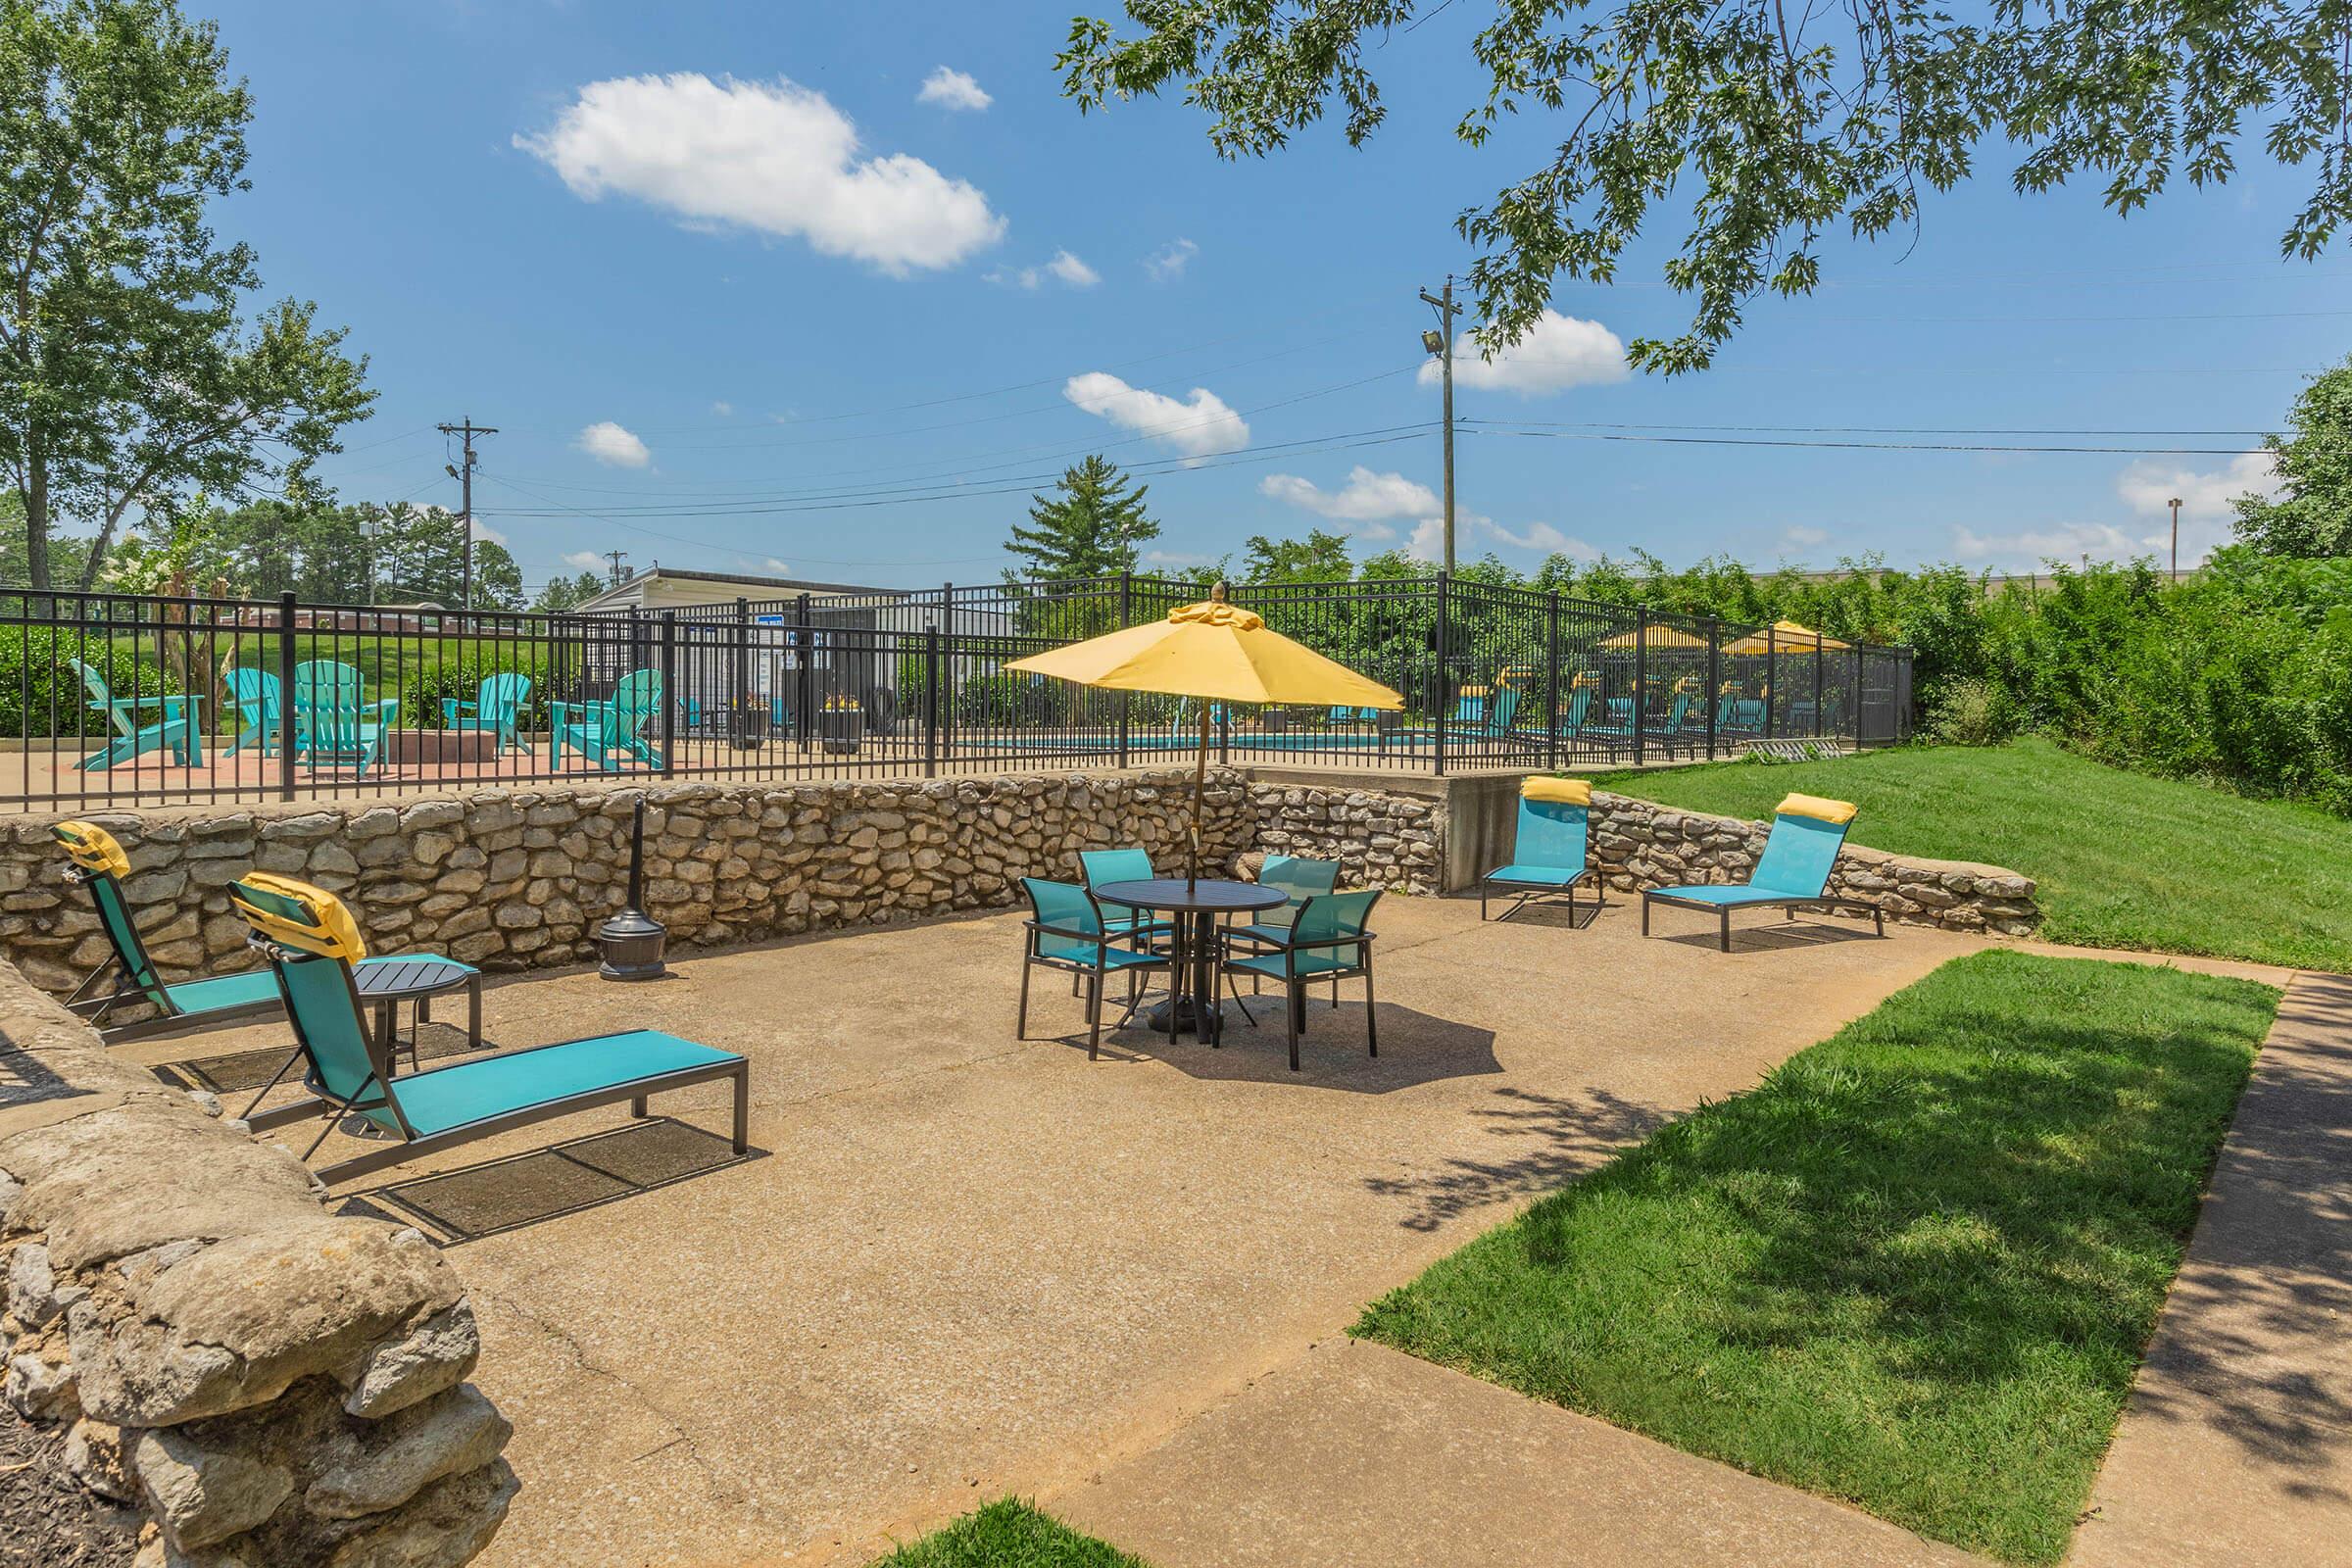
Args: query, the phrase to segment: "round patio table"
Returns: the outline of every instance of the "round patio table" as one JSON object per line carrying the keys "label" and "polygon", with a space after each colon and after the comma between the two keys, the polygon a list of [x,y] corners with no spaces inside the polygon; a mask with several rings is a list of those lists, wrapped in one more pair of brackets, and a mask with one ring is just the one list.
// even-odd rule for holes
{"label": "round patio table", "polygon": [[1173,1033],[1180,1028],[1190,1028],[1198,1038],[1213,1042],[1221,1030],[1221,1014],[1215,989],[1214,963],[1217,922],[1228,914],[1273,909],[1289,902],[1286,892],[1258,884],[1223,879],[1159,878],[1105,883],[1091,890],[1099,902],[1128,908],[1172,914],[1171,1001],[1149,1015],[1152,1027]]}

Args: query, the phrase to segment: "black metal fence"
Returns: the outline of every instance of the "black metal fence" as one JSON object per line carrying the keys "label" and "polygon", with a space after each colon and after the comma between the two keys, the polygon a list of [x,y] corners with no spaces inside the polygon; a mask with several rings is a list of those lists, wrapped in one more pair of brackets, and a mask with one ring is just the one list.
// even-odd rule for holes
{"label": "black metal fence", "polygon": [[[34,810],[358,796],[622,775],[778,780],[1143,764],[1192,754],[1201,710],[1184,698],[1087,690],[1004,667],[1023,656],[1156,617],[1198,595],[1192,584],[1136,574],[1096,580],[817,596],[664,611],[553,615],[13,590],[0,592],[0,808]],[[1740,626],[1442,576],[1238,588],[1233,597],[1281,631],[1403,694],[1402,712],[1209,704],[1212,741],[1222,761],[1439,772],[1733,756],[1758,744],[1886,745],[1909,736],[1909,652],[1842,644],[1792,628]]]}

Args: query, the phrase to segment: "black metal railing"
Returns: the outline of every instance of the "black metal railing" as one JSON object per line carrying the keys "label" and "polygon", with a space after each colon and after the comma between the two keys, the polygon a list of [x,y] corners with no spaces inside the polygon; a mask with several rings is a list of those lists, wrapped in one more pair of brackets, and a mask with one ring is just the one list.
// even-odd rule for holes
{"label": "black metal railing", "polygon": [[[1198,746],[1201,709],[1181,698],[1091,691],[1004,669],[1022,656],[1161,616],[1199,592],[1184,581],[1134,574],[1094,580],[823,595],[667,610],[548,615],[183,597],[0,590],[0,808],[57,810],[342,797],[636,775],[787,781],[814,777],[903,777],[1176,760]],[[1440,576],[1238,588],[1233,597],[1275,628],[1401,693],[1403,711],[1209,704],[1211,737],[1222,761],[1444,772],[1727,757],[1763,742],[1880,747],[1907,739],[1911,720],[1909,653]]]}

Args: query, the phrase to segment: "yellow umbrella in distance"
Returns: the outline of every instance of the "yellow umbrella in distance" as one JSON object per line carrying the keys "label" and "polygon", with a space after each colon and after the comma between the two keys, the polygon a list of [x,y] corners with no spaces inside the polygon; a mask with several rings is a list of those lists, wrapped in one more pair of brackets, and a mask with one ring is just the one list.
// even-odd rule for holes
{"label": "yellow umbrella in distance", "polygon": [[1773,623],[1768,635],[1763,631],[1753,632],[1725,645],[1723,653],[1739,655],[1762,655],[1767,653],[1799,652],[1814,650],[1848,650],[1852,646],[1787,619]]}
{"label": "yellow umbrella in distance", "polygon": [[1641,647],[1651,650],[1703,649],[1708,646],[1708,637],[1669,625],[1653,625],[1642,630],[1624,632],[1600,640],[1598,647],[1615,650],[1631,650]]}
{"label": "yellow umbrella in distance", "polygon": [[1039,673],[1090,687],[1181,696],[1200,700],[1200,747],[1195,775],[1188,878],[1197,878],[1211,702],[1330,706],[1396,710],[1404,706],[1399,694],[1266,627],[1258,614],[1226,602],[1226,586],[1220,582],[1207,601],[1180,607],[1161,620],[1124,629],[1006,663],[1005,670]]}

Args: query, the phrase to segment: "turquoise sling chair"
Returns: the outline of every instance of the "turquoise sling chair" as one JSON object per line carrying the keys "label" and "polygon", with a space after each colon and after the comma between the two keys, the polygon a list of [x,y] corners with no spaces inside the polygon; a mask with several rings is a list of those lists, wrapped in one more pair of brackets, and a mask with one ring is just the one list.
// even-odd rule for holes
{"label": "turquoise sling chair", "polygon": [[351,912],[330,893],[291,879],[257,871],[231,886],[231,902],[251,929],[249,941],[268,960],[305,1060],[305,1085],[315,1098],[248,1120],[260,1132],[319,1114],[326,1124],[303,1155],[306,1162],[345,1114],[360,1116],[396,1141],[318,1170],[321,1183],[349,1179],[527,1125],[627,1101],[638,1117],[647,1115],[649,1095],[723,1079],[734,1086],[732,1147],[738,1156],[748,1151],[748,1062],[744,1057],[656,1031],[640,1030],[533,1048],[395,1076],[387,1043],[374,1037],[355,986],[353,964],[365,955]]}
{"label": "turquoise sling chair", "polygon": [[[150,751],[169,747],[181,767],[204,765],[201,732],[201,698],[184,695],[152,695],[128,698],[115,698],[106,677],[94,667],[77,660],[69,660],[83,681],[91,710],[104,716],[114,738],[109,745],[84,757],[76,766],[83,771],[111,768]],[[139,723],[139,710],[159,710],[161,717],[152,723]]]}
{"label": "turquoise sling chair", "polygon": [[[110,833],[90,822],[67,821],[54,824],[51,831],[70,858],[67,876],[88,888],[113,956],[89,974],[67,1001],[68,1007],[98,1030],[102,1042],[112,1044],[152,1035],[235,1022],[279,1010],[277,988],[266,969],[257,969],[167,985],[144,946],[123,882],[130,872],[127,856]],[[109,1026],[105,1021],[116,1008],[143,1004],[153,1007],[155,1015],[131,1023]],[[406,955],[363,960],[365,965],[408,963],[434,956]],[[94,989],[111,975],[115,981],[112,991],[94,995]]]}
{"label": "turquoise sling chair", "polygon": [[352,764],[361,776],[381,763],[384,738],[396,720],[400,704],[397,699],[368,700],[365,675],[353,665],[335,661],[312,661],[296,665],[291,696],[294,718],[294,753],[312,766]]}
{"label": "turquoise sling chair", "polygon": [[[1126,937],[1110,930],[1092,893],[1082,886],[1027,876],[1021,880],[1034,915],[1024,923],[1024,946],[1015,1039],[1025,1039],[1031,969],[1040,966],[1071,973],[1086,983],[1089,1023],[1089,1060],[1098,1060],[1104,986],[1111,973],[1126,973],[1131,991],[1126,1008],[1113,1028],[1123,1025],[1142,1003],[1141,976],[1155,970],[1167,973],[1172,966],[1168,956],[1129,946]],[[1169,1034],[1174,1039],[1176,1008],[1169,1007]]]}
{"label": "turquoise sling chair", "polygon": [[470,704],[450,697],[442,700],[443,727],[455,731],[486,732],[493,735],[496,756],[503,758],[508,748],[519,744],[517,729],[519,712],[533,686],[529,676],[504,671],[490,676],[479,682],[476,699]]}
{"label": "turquoise sling chair", "polygon": [[610,699],[599,702],[551,704],[550,768],[561,771],[566,750],[576,751],[607,772],[619,772],[622,759],[634,760],[656,769],[662,765],[662,754],[646,731],[662,711],[663,701],[662,676],[658,669],[640,668],[620,678]]}
{"label": "turquoise sling chair", "polygon": [[[1286,1018],[1290,1070],[1300,1071],[1299,1037],[1304,1030],[1306,988],[1311,981],[1361,979],[1364,985],[1368,1054],[1377,1057],[1377,1030],[1371,956],[1374,934],[1367,929],[1369,914],[1383,890],[1310,895],[1300,903],[1287,935],[1278,947],[1256,952],[1226,951],[1219,965],[1282,983],[1286,996]],[[1254,1025],[1245,1003],[1243,1016]]]}
{"label": "turquoise sling chair", "polygon": [[[1283,891],[1289,900],[1285,905],[1253,913],[1248,923],[1225,931],[1226,941],[1246,951],[1273,951],[1289,940],[1300,906],[1307,898],[1334,893],[1342,867],[1339,862],[1298,857],[1268,855],[1256,874],[1258,884]],[[1339,999],[1336,981],[1333,988],[1334,1006]],[[1245,1006],[1243,1016],[1254,1026]]]}
{"label": "turquoise sling chair", "polygon": [[1643,890],[1642,932],[1649,935],[1650,906],[1655,903],[1718,913],[1721,952],[1730,952],[1732,911],[1738,908],[1780,904],[1792,916],[1798,907],[1832,908],[1844,907],[1870,913],[1879,936],[1884,936],[1884,912],[1875,903],[1828,896],[1827,885],[1857,808],[1853,804],[1792,793],[1780,802],[1768,840],[1746,883],[1684,886]]}
{"label": "turquoise sling chair", "polygon": [[1490,898],[1499,892],[1515,900],[1499,918],[1507,919],[1532,901],[1566,895],[1571,929],[1575,927],[1577,886],[1590,882],[1595,893],[1594,917],[1606,903],[1600,874],[1589,861],[1589,814],[1592,788],[1588,780],[1533,775],[1522,783],[1511,862],[1488,871],[1480,883],[1481,919],[1487,919]]}

